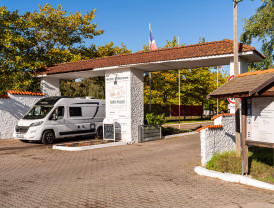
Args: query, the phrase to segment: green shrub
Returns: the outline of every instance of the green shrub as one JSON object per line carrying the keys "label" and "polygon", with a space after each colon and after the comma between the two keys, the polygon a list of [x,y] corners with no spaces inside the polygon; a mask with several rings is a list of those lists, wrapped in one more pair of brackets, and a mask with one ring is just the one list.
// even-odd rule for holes
{"label": "green shrub", "polygon": [[160,115],[156,115],[153,113],[147,113],[145,117],[146,117],[146,120],[147,124],[161,125],[165,123],[166,121],[165,115],[164,113]]}

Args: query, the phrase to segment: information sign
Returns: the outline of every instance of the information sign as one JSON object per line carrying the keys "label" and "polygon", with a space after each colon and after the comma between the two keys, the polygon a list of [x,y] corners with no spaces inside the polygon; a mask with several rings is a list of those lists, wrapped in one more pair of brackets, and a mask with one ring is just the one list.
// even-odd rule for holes
{"label": "information sign", "polygon": [[248,98],[247,101],[247,140],[252,141],[268,143],[274,143],[274,131],[273,126],[274,128],[274,97],[261,97],[259,98]]}

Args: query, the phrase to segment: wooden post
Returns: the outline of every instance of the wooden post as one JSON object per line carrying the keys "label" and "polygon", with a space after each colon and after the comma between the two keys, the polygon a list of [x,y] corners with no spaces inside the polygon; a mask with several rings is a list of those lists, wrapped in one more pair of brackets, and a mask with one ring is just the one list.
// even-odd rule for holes
{"label": "wooden post", "polygon": [[247,130],[247,98],[242,98],[242,107],[241,105],[242,113],[242,174],[248,174],[248,145],[246,144]]}
{"label": "wooden post", "polygon": [[186,120],[186,105],[184,103],[184,120]]}
{"label": "wooden post", "polygon": [[[233,30],[234,48],[234,74],[235,78],[237,76],[239,72],[238,67],[238,0],[233,0]],[[239,106],[240,108],[240,102],[238,98],[236,98],[235,101],[235,123],[236,135],[235,133],[236,139],[236,154],[239,158],[240,157],[241,151],[240,131],[240,111]]]}

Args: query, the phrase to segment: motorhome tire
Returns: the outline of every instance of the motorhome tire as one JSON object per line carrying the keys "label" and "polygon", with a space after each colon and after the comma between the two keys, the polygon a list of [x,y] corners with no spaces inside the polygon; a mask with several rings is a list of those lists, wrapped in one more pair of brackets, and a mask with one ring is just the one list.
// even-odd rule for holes
{"label": "motorhome tire", "polygon": [[96,137],[100,139],[104,138],[103,137],[103,128],[101,127],[100,126],[97,130]]}
{"label": "motorhome tire", "polygon": [[53,131],[51,130],[48,130],[44,131],[44,132],[42,136],[42,139],[41,140],[43,144],[52,144],[55,140],[55,135]]}

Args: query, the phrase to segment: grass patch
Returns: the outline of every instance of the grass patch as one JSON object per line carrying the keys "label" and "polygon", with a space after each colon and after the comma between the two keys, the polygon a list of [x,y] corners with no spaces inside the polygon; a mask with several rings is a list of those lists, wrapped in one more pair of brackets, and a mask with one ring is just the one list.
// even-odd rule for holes
{"label": "grass patch", "polygon": [[187,132],[191,132],[194,130],[188,129],[180,129],[172,127],[162,127],[162,135],[165,136],[175,134],[185,133]]}
{"label": "grass patch", "polygon": [[[273,149],[257,147],[251,147],[248,152],[249,162],[249,174],[255,179],[273,184],[274,184],[274,156]],[[242,174],[242,164],[241,157],[237,157],[235,151],[229,152],[219,153],[215,154],[209,162],[208,161],[207,168],[213,170],[220,172],[226,172],[236,174]]]}

